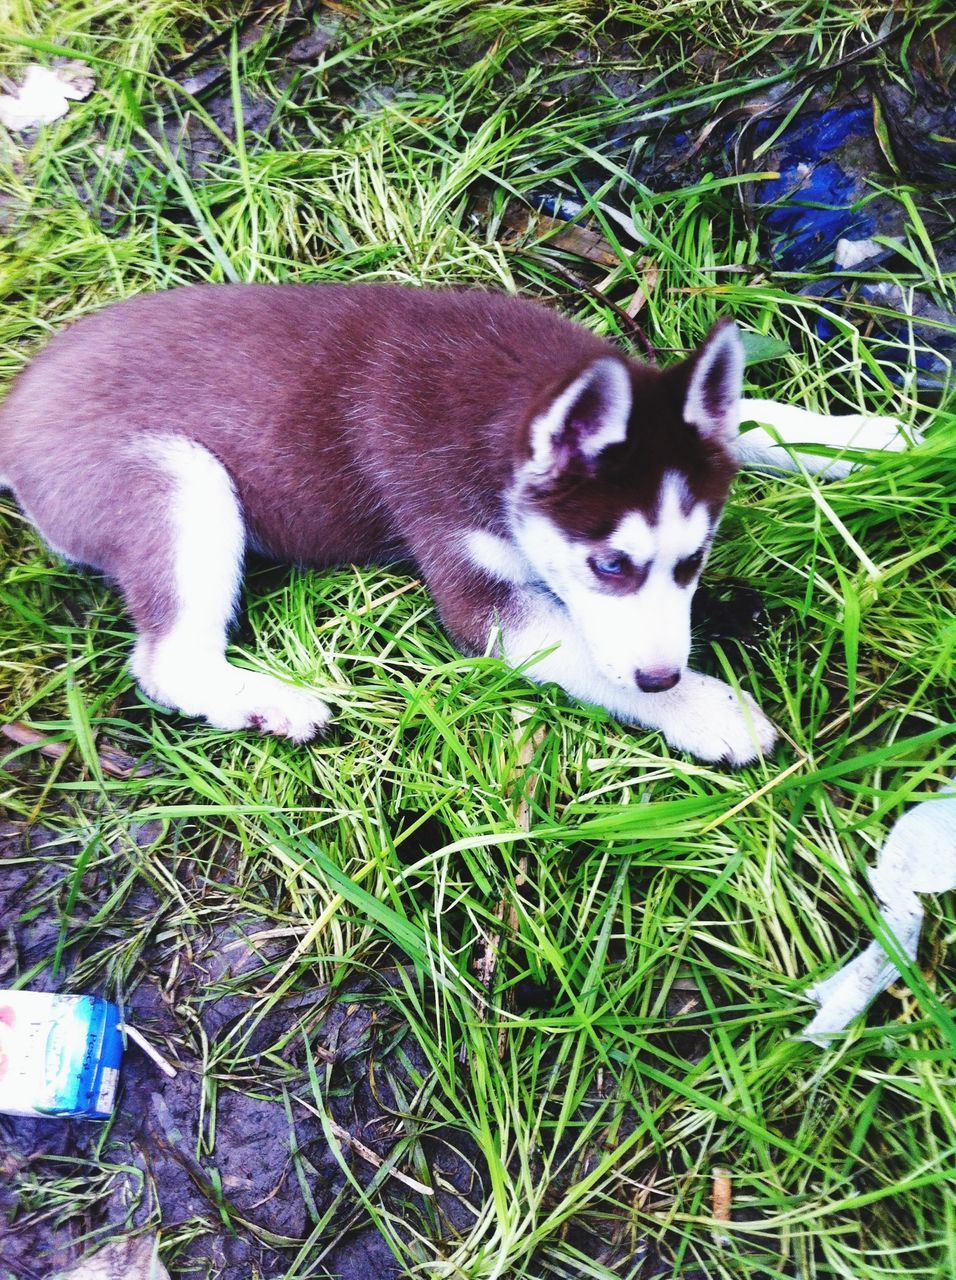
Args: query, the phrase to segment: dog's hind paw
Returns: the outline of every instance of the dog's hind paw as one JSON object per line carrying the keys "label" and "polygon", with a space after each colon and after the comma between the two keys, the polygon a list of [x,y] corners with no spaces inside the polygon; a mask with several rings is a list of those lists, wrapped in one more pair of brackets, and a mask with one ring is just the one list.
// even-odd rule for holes
{"label": "dog's hind paw", "polygon": [[[922,436],[916,429],[906,426],[893,417],[861,414],[828,415],[773,401],[745,399],[740,402],[741,421],[759,424],[746,430],[737,438],[736,447],[740,462],[746,466],[789,472],[803,468],[823,479],[845,478],[862,463],[862,453],[899,452],[921,442]],[[803,445],[820,446],[842,456],[832,457],[822,454],[802,452]]]}
{"label": "dog's hind paw", "polygon": [[[888,416],[843,415],[830,420],[831,429],[830,438],[822,441],[834,448],[870,452],[901,452],[922,442],[922,435],[914,428],[905,426],[896,419]],[[830,478],[847,475],[860,464],[851,457],[833,460],[826,469]]]}

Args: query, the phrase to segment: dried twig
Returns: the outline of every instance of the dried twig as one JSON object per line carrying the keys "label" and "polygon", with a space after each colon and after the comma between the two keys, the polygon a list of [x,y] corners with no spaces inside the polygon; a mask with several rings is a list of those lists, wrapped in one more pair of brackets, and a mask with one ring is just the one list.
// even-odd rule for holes
{"label": "dried twig", "polygon": [[119,1022],[118,1029],[123,1033],[143,1051],[159,1068],[168,1078],[175,1079],[178,1073],[176,1069],[167,1061],[137,1029],[124,1022]]}
{"label": "dried twig", "polygon": [[[363,1159],[376,1167],[381,1167],[385,1161],[356,1137],[329,1117],[328,1122],[330,1128],[337,1138],[345,1142]],[[430,1196],[435,1195],[433,1189],[395,1168],[391,1168],[387,1172],[397,1180],[423,1195]]]}
{"label": "dried twig", "polygon": [[622,325],[623,330],[636,340],[647,360],[656,365],[659,352],[666,348],[655,348],[641,327],[627,311],[612,300],[603,292],[580,274],[572,272],[555,260],[550,260],[549,265],[578,289],[582,289],[611,310]]}
{"label": "dried twig", "polygon": [[[325,1118],[332,1133],[341,1141],[345,1143],[363,1159],[377,1168],[381,1168],[385,1163],[384,1159],[346,1129],[326,1114]],[[393,1167],[387,1170],[388,1175],[421,1194],[430,1197],[434,1196],[435,1190]],[[302,1098],[296,1098],[298,1102],[314,1115],[321,1117],[322,1113],[314,1106]]]}

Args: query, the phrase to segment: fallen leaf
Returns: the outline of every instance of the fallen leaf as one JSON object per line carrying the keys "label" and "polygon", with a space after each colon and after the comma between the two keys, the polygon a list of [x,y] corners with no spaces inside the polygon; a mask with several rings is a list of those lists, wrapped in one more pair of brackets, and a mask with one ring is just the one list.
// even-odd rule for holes
{"label": "fallen leaf", "polygon": [[620,259],[603,236],[588,224],[565,222],[538,213],[537,218],[537,228],[541,242],[550,246],[555,246],[564,251],[604,266],[620,266]]}
{"label": "fallen leaf", "polygon": [[[552,217],[511,201],[501,214],[500,225],[509,237],[522,239],[533,234],[538,244],[549,247],[555,247],[574,256],[608,267],[620,267],[620,258],[591,219],[574,222]],[[476,201],[475,211],[479,217],[489,218],[492,213],[491,201],[486,197]]]}
{"label": "fallen leaf", "polygon": [[649,260],[645,260],[637,266],[642,270],[642,285],[636,289],[630,301],[624,308],[626,315],[633,321],[652,295],[656,287],[659,275],[659,269],[656,263]]}
{"label": "fallen leaf", "polygon": [[[42,755],[55,759],[62,757],[68,749],[67,743],[50,739],[32,727],[21,722],[0,725],[0,734],[18,745],[38,750]],[[120,750],[107,744],[101,744],[98,751],[100,767],[105,774],[122,779],[151,776],[156,770],[147,762],[138,763],[135,758]]]}
{"label": "fallen leaf", "polygon": [[54,1280],[170,1280],[169,1273],[158,1257],[156,1235],[151,1235],[109,1244],[94,1253],[87,1255],[67,1270],[57,1274]]}

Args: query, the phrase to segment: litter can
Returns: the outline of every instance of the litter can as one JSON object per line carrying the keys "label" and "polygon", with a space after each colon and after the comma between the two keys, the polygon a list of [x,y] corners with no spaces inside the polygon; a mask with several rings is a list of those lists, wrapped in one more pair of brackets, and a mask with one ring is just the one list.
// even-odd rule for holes
{"label": "litter can", "polygon": [[108,1119],[112,1114],[123,1049],[120,1008],[99,997],[0,989],[0,1112],[30,1116]]}

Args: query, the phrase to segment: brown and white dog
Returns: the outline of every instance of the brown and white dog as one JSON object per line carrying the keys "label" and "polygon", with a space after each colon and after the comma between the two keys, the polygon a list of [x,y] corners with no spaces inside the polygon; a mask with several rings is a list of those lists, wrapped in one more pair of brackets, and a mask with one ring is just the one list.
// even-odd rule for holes
{"label": "brown and white dog", "polygon": [[[376,286],[196,286],[134,298],[87,317],[57,337],[20,376],[0,412],[0,473],[51,547],[72,561],[99,569],[120,587],[137,628],[132,670],[150,698],[224,729],[254,728],[304,741],[326,726],[330,710],[315,694],[229,664],[224,656],[246,548],[313,567],[413,560],[428,586],[448,633],[465,652],[484,652],[490,643],[511,663],[631,722],[659,729],[674,748],[739,765],[772,748],[776,730],[754,702],[718,680],[688,671],[691,600],[739,462],[792,467],[790,455],[762,428],[737,436],[741,417],[768,423],[783,441],[883,449],[905,444],[893,419],[824,418],[772,402],[741,401],[742,347],[734,325],[721,323],[692,358],[661,371],[642,365],[544,306],[489,292]],[[806,458],[812,469],[843,473],[848,462]]]}

